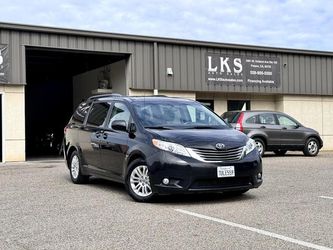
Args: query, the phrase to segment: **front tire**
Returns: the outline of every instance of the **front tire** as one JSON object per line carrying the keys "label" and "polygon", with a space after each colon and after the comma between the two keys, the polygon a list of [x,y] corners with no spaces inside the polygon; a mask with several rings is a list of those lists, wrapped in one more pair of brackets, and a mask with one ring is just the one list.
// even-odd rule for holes
{"label": "front tire", "polygon": [[319,152],[319,144],[317,139],[315,138],[309,138],[306,143],[304,148],[303,152],[305,156],[312,156],[310,157],[316,156]]}
{"label": "front tire", "polygon": [[128,193],[135,201],[142,202],[147,202],[151,201],[154,196],[150,182],[148,166],[147,165],[142,159],[137,159],[130,163],[130,164],[128,168],[128,174],[127,174],[125,186]]}
{"label": "front tire", "polygon": [[71,156],[69,164],[70,168],[70,174],[72,182],[76,184],[83,184],[88,182],[89,180],[89,176],[85,175],[82,174],[82,168],[81,159],[77,151],[74,151]]}

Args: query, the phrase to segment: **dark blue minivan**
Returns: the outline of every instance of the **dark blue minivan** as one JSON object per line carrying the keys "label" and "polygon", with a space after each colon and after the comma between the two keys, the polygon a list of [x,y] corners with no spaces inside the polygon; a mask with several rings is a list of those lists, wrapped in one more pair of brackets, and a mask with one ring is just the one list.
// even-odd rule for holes
{"label": "dark blue minivan", "polygon": [[241,194],[252,188],[258,188],[262,183],[262,160],[256,148],[255,142],[242,133],[233,129],[216,114],[196,101],[158,96],[144,97],[133,97],[114,95],[103,95],[89,98],[77,108],[65,129],[64,146],[64,154],[72,181],[77,184],[88,182],[90,175],[123,183],[131,197],[137,201],[150,201],[155,195],[164,194],[199,192],[227,192],[233,194]]}

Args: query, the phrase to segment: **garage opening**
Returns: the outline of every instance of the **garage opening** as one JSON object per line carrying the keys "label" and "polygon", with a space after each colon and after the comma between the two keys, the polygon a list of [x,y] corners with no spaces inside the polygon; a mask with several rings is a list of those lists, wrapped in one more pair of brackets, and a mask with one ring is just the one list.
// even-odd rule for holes
{"label": "garage opening", "polygon": [[50,49],[31,47],[26,47],[26,79],[27,83],[25,91],[26,123],[26,156],[28,160],[35,158],[43,158],[60,156],[60,149],[63,136],[63,130],[76,106],[84,99],[93,94],[116,92],[122,94],[126,94],[126,68],[128,64],[129,54],[100,53],[83,51]]}

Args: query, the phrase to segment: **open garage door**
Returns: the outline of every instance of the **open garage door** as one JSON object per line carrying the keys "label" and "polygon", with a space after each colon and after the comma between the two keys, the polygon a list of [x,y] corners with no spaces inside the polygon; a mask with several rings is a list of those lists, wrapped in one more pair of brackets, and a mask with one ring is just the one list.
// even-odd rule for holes
{"label": "open garage door", "polygon": [[[59,151],[63,135],[63,129],[67,123],[76,105],[82,100],[95,93],[99,93],[100,89],[111,92],[110,88],[120,90],[125,90],[122,94],[126,94],[125,77],[125,73],[129,56],[125,54],[116,54],[81,51],[49,49],[32,47],[26,47],[26,73],[27,83],[25,91],[26,95],[26,153],[27,159],[38,157],[47,157],[59,155]],[[120,79],[113,83],[113,78]]]}

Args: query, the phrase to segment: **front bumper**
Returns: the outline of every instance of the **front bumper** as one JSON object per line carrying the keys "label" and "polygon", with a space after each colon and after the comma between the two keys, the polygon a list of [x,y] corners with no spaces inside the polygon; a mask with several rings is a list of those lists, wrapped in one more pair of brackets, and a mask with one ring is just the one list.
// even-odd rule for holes
{"label": "front bumper", "polygon": [[[168,152],[161,151],[151,156],[146,160],[149,168],[151,185],[154,192],[160,194],[182,193],[203,192],[216,192],[244,190],[254,188],[258,188],[262,183],[262,177],[258,179],[258,174],[262,175],[262,160],[256,150],[254,150],[242,160],[233,162],[213,163],[207,163],[196,160],[196,159],[172,154]],[[235,172],[235,177],[231,177],[217,178],[217,166],[234,166]],[[162,180],[167,177],[170,183],[167,185],[163,184]]]}

